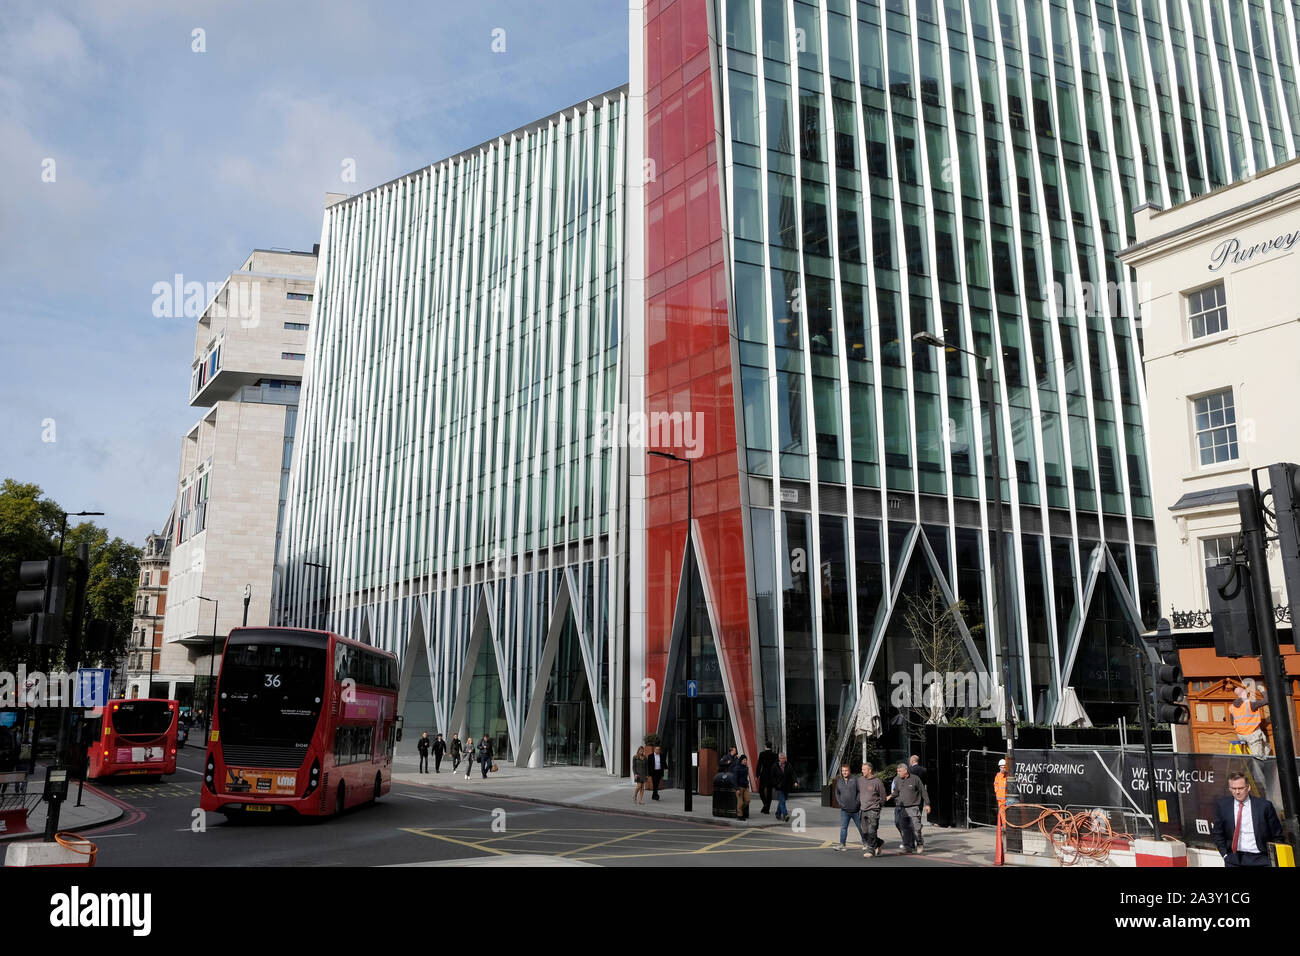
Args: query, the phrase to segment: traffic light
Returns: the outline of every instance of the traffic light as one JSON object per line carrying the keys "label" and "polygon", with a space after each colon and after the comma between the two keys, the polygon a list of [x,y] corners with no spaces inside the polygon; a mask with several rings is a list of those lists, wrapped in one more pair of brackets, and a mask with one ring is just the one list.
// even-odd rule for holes
{"label": "traffic light", "polygon": [[[1186,724],[1189,720],[1189,710],[1185,703],[1186,697],[1186,687],[1180,667],[1177,663],[1167,663],[1163,661],[1154,666],[1155,723]],[[1170,659],[1170,655],[1163,655],[1166,662]]]}
{"label": "traffic light", "polygon": [[83,650],[83,659],[88,660],[92,658],[101,659],[110,646],[113,636],[113,627],[109,621],[101,619],[91,619],[87,625],[85,643]]}
{"label": "traffic light", "polygon": [[28,589],[19,591],[16,600],[17,614],[12,626],[12,636],[16,641],[41,646],[56,646],[62,642],[64,609],[66,603],[68,570],[66,557],[58,556],[52,558],[21,562],[20,581]]}
{"label": "traffic light", "polygon": [[1284,462],[1269,466],[1269,472],[1284,578],[1290,604],[1294,606],[1300,606],[1300,465]]}
{"label": "traffic light", "polygon": [[1215,651],[1220,657],[1237,658],[1259,655],[1258,636],[1255,618],[1249,565],[1243,562],[1211,566],[1206,568],[1207,589]]}

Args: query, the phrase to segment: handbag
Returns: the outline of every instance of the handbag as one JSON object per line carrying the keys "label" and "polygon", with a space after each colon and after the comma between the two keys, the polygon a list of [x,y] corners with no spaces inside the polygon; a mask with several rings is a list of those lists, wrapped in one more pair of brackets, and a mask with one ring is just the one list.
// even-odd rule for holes
{"label": "handbag", "polygon": [[497,772],[499,768],[497,764],[493,763],[490,768],[490,772]]}

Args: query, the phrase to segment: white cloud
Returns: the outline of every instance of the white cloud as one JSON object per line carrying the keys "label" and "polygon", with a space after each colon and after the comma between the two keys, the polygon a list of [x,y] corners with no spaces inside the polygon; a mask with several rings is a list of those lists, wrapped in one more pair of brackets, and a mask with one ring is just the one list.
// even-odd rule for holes
{"label": "white cloud", "polygon": [[[306,96],[280,91],[262,92],[244,116],[244,133],[234,141],[219,137],[213,145],[217,156],[216,170],[220,185],[242,201],[301,213],[305,210],[322,210],[326,191],[355,193],[400,174],[409,163],[390,142],[391,133],[386,120],[320,96]],[[351,160],[357,172],[354,183],[342,180],[344,161]]]}
{"label": "white cloud", "polygon": [[[0,33],[0,59],[3,75],[21,78],[25,85],[38,90],[82,85],[98,77],[102,71],[101,65],[90,53],[79,29],[68,19],[47,9],[42,9],[26,22],[13,25]],[[24,14],[11,12],[11,20],[20,20]]]}

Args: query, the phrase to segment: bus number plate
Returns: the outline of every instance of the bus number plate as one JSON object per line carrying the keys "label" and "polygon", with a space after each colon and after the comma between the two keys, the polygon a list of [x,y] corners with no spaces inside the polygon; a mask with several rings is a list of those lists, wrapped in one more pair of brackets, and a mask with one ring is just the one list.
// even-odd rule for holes
{"label": "bus number plate", "polygon": [[272,812],[272,806],[263,804],[246,804],[245,809],[250,812]]}

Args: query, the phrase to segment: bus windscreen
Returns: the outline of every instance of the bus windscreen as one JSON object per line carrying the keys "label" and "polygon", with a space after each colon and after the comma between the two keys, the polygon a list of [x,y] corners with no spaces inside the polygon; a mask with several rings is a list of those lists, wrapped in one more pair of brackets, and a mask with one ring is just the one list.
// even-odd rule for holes
{"label": "bus windscreen", "polygon": [[268,642],[253,644],[230,644],[226,650],[219,690],[218,712],[223,744],[247,746],[301,746],[311,739],[320,716],[325,689],[325,648]]}
{"label": "bus windscreen", "polygon": [[112,725],[117,734],[123,736],[159,736],[167,732],[174,717],[174,712],[167,701],[157,700],[134,700],[115,704],[112,713]]}

